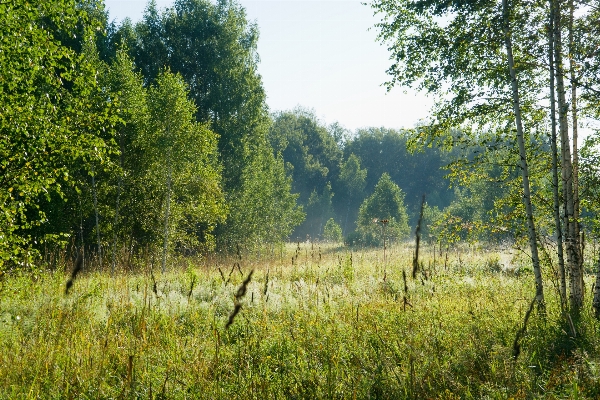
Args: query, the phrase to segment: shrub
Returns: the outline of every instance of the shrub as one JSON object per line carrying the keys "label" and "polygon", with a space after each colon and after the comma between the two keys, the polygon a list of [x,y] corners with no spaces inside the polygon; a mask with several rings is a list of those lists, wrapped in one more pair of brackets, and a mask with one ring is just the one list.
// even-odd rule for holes
{"label": "shrub", "polygon": [[[384,173],[377,184],[374,193],[366,199],[360,207],[357,225],[357,230],[361,235],[362,242],[366,245],[383,245],[383,235],[390,241],[403,239],[408,235],[409,231],[407,212],[404,203],[404,194],[398,186],[392,181],[387,173]],[[387,220],[386,228],[382,228],[381,220]]]}
{"label": "shrub", "polygon": [[323,236],[325,240],[331,242],[335,243],[339,243],[343,241],[342,229],[339,224],[337,224],[333,218],[330,218],[325,225],[324,230]]}

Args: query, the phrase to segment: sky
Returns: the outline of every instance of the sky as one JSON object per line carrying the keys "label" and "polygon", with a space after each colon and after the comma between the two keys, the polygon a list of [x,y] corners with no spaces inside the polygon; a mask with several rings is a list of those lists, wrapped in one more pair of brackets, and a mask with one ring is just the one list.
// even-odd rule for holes
{"label": "sky", "polygon": [[[426,118],[433,102],[423,94],[401,88],[393,88],[389,93],[383,85],[389,78],[385,71],[391,64],[387,48],[376,41],[377,32],[374,26],[378,21],[371,8],[354,0],[238,0],[246,10],[248,19],[257,23],[260,33],[258,52],[260,59],[258,70],[262,77],[270,111],[291,110],[297,106],[312,109],[322,122],[328,124],[337,122],[351,131],[364,127],[411,128],[421,119]],[[133,22],[141,20],[147,1],[143,0],[104,0],[111,20],[121,21],[128,16]],[[172,6],[173,0],[156,0],[160,9]]]}

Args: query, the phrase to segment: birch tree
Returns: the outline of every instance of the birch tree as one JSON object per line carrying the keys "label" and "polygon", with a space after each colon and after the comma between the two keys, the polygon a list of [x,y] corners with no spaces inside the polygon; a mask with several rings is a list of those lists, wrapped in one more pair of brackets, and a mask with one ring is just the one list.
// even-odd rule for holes
{"label": "birch tree", "polygon": [[536,299],[541,307],[544,300],[542,279],[538,253],[534,214],[527,159],[528,136],[539,125],[541,115],[537,97],[528,90],[520,91],[520,85],[541,87],[541,81],[530,68],[523,68],[537,60],[540,55],[526,51],[522,44],[541,15],[530,12],[525,16],[522,8],[504,2],[484,1],[454,2],[422,1],[394,1],[380,0],[373,3],[374,9],[382,14],[379,39],[388,44],[393,63],[388,72],[392,79],[387,83],[389,89],[396,85],[407,85],[435,94],[437,99],[429,123],[415,130],[416,141],[426,144],[438,139],[451,145],[456,141],[493,142],[498,138],[513,137],[509,141],[515,148],[514,162],[521,171],[523,204],[536,286]]}
{"label": "birch tree", "polygon": [[162,271],[166,270],[167,258],[170,247],[177,246],[183,250],[198,243],[202,239],[207,246],[212,244],[212,232],[217,224],[224,216],[223,196],[220,185],[220,168],[218,164],[216,147],[217,136],[203,124],[197,123],[194,118],[195,107],[192,101],[188,100],[186,86],[181,77],[165,70],[158,77],[155,85],[150,88],[148,95],[148,105],[150,116],[150,126],[145,137],[140,138],[151,162],[146,175],[146,182],[153,187],[154,195],[162,210],[161,216],[153,221],[154,227],[158,228],[157,224],[162,224]]}
{"label": "birch tree", "polygon": [[[554,169],[561,174],[560,182],[553,180],[552,186],[561,188],[562,204],[558,205],[556,192],[553,212],[558,240],[557,246],[559,258],[564,240],[569,284],[569,305],[575,311],[583,306],[583,255],[579,232],[578,150],[576,144],[580,104],[578,90],[583,89],[583,99],[593,97],[598,80],[592,78],[595,65],[594,35],[589,34],[597,24],[588,17],[597,13],[594,6],[571,1],[553,0],[546,2],[514,0],[501,2],[491,1],[444,2],[427,0],[397,1],[379,0],[374,2],[373,7],[383,14],[380,39],[390,44],[393,64],[388,71],[392,78],[388,85],[389,89],[396,84],[409,85],[438,95],[430,123],[415,132],[415,137],[423,143],[431,143],[432,138],[443,137],[448,144],[456,143],[456,136],[449,133],[452,128],[460,128],[462,138],[480,138],[492,134],[499,138],[508,133],[506,123],[510,117],[516,126],[515,149],[519,149],[519,161],[521,165],[526,216],[528,223],[531,254],[539,292],[541,282],[535,248],[535,230],[531,229],[536,213],[535,203],[530,211],[527,201],[528,194],[524,164],[529,153],[527,136],[541,138],[554,128],[554,109],[558,115],[558,134],[561,144],[552,147],[561,152]],[[550,87],[550,108],[542,106],[543,97]],[[561,272],[561,297],[566,297],[565,273]],[[566,49],[563,43],[567,35],[569,40]],[[557,214],[559,207],[563,212],[562,216]],[[588,21],[587,26],[577,21]],[[561,261],[559,270],[565,270]]]}

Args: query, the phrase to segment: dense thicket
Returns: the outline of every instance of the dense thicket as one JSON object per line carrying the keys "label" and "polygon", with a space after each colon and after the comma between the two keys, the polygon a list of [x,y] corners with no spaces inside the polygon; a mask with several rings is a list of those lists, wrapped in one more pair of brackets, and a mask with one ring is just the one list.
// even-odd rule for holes
{"label": "dense thicket", "polygon": [[[146,83],[152,82],[164,67],[168,67],[175,73],[180,74],[188,86],[190,96],[196,103],[196,119],[209,125],[218,136],[219,160],[222,166],[223,189],[229,208],[229,218],[217,227],[220,246],[229,248],[239,245],[251,245],[285,238],[301,218],[301,214],[294,204],[294,197],[288,192],[289,184],[280,165],[282,161],[271,151],[266,135],[270,121],[265,100],[265,95],[257,68],[257,52],[258,28],[248,22],[243,8],[234,1],[176,0],[172,8],[159,12],[154,1],[150,2],[143,19],[132,27],[126,22],[114,35],[124,39]],[[255,200],[239,202],[251,198]]]}
{"label": "dense thicket", "polygon": [[[86,12],[70,1],[30,2],[14,0],[0,3],[0,37],[2,50],[0,54],[0,156],[2,172],[0,182],[0,263],[11,261],[18,264],[28,263],[35,254],[35,248],[41,248],[51,241],[64,239],[69,227],[63,226],[53,229],[43,229],[52,213],[60,212],[69,192],[75,187],[83,169],[87,170],[96,163],[100,164],[111,153],[113,136],[110,131],[114,118],[110,102],[97,102],[101,92],[96,80],[96,70],[91,61],[60,42],[57,37],[67,35],[77,27],[79,22],[88,20]],[[92,31],[94,27],[92,20],[88,27]]]}

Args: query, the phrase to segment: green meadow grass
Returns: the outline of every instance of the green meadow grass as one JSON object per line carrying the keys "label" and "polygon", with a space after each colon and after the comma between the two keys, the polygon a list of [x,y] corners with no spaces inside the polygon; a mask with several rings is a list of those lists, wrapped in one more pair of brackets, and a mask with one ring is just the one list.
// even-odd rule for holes
{"label": "green meadow grass", "polygon": [[[165,275],[154,271],[155,281],[145,266],[135,273],[84,272],[77,277],[69,295],[65,295],[66,271],[6,274],[0,282],[0,397],[9,399],[44,398],[106,399],[110,398],[301,399],[459,399],[600,398],[599,325],[587,308],[579,317],[575,337],[562,317],[552,281],[546,282],[547,315],[533,311],[516,362],[513,357],[513,342],[534,294],[533,277],[525,260],[493,251],[464,248],[433,256],[433,249],[422,249],[424,272],[412,279],[412,249],[401,245],[388,250],[385,261],[381,250],[351,251],[345,248],[300,244],[272,253],[225,260],[209,259],[174,267]],[[254,273],[241,302],[242,307],[229,328],[224,328],[234,307],[234,295],[252,269]]]}

